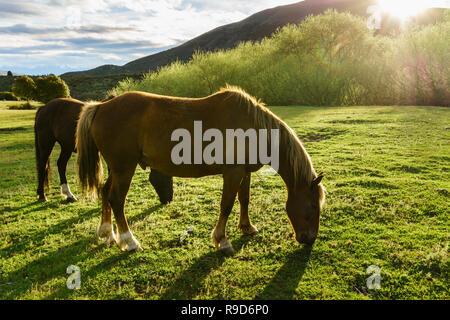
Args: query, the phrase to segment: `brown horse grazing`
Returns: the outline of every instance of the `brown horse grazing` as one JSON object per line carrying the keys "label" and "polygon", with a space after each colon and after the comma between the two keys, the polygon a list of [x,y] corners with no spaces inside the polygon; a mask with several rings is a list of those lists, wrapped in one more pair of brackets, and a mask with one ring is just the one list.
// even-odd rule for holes
{"label": "brown horse grazing", "polygon": [[[45,186],[49,191],[50,165],[50,155],[56,141],[61,145],[61,152],[57,163],[61,186],[61,193],[70,202],[78,201],[72,193],[66,179],[66,170],[67,164],[72,154],[75,150],[75,141],[76,125],[84,103],[74,99],[65,99],[61,98],[52,100],[44,106],[38,109],[35,119],[35,147],[38,176],[38,184],[37,193],[39,202],[47,201],[44,191]],[[155,170],[151,170],[149,180],[154,187],[160,199],[161,203],[165,204],[172,201],[173,193],[173,179]]]}
{"label": "brown horse grazing", "polygon": [[[309,156],[296,135],[287,125],[259,102],[239,88],[229,87],[205,98],[180,98],[163,96],[139,92],[128,92],[107,102],[87,107],[82,112],[77,129],[78,175],[82,190],[86,193],[95,196],[101,191],[102,197],[102,216],[97,235],[109,241],[115,240],[122,250],[141,250],[142,248],[129,229],[124,212],[125,201],[137,164],[144,168],[150,166],[167,175],[181,177],[198,177],[221,174],[223,178],[223,189],[218,222],[212,233],[212,242],[215,247],[229,255],[234,252],[232,246],[226,237],[226,224],[237,194],[240,204],[240,217],[238,227],[244,234],[253,234],[258,230],[251,224],[248,213],[250,178],[251,172],[257,171],[264,165],[260,162],[254,163],[250,162],[249,144],[245,145],[244,154],[238,154],[234,145],[228,146],[223,145],[223,155],[227,157],[227,162],[219,161],[208,164],[197,161],[193,164],[186,162],[175,164],[173,160],[173,151],[177,143],[172,141],[175,130],[182,128],[195,137],[195,122],[201,121],[204,130],[211,129],[225,136],[228,129],[276,129],[279,133],[279,139],[275,140],[266,135],[263,142],[279,144],[279,162],[278,171],[287,186],[288,195],[286,210],[297,240],[301,243],[312,245],[318,235],[320,210],[324,202],[324,189],[321,183],[323,175],[315,173]],[[101,154],[110,169],[110,174],[103,186]],[[112,225],[111,208],[117,224],[118,238],[114,233]],[[196,155],[196,145],[190,145],[187,154]],[[236,160],[244,155],[245,162]]]}

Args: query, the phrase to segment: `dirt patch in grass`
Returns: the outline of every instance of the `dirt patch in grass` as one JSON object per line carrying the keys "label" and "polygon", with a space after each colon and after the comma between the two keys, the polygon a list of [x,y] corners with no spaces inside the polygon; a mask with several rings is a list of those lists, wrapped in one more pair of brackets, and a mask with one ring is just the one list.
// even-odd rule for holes
{"label": "dirt patch in grass", "polygon": [[426,171],[427,171],[426,168],[415,167],[406,165],[404,165],[400,166],[392,167],[391,170],[399,171],[416,174],[420,173],[425,170]]}
{"label": "dirt patch in grass", "polygon": [[347,119],[345,120],[336,120],[328,121],[328,123],[339,124],[369,124],[378,123],[382,122],[380,120],[376,120],[352,119]]}
{"label": "dirt patch in grass", "polygon": [[341,182],[336,184],[337,187],[361,187],[374,190],[375,189],[380,189],[391,190],[398,189],[398,186],[397,186],[393,184],[381,181],[373,180],[357,180],[359,181],[355,181]]}
{"label": "dirt patch in grass", "polygon": [[2,133],[6,133],[20,131],[24,131],[28,130],[24,127],[14,127],[12,128],[0,128],[0,134]]}
{"label": "dirt patch in grass", "polygon": [[344,134],[347,131],[343,130],[333,130],[328,128],[324,128],[316,131],[307,133],[303,135],[299,134],[298,137],[302,142],[319,142],[325,140],[331,139],[332,137]]}

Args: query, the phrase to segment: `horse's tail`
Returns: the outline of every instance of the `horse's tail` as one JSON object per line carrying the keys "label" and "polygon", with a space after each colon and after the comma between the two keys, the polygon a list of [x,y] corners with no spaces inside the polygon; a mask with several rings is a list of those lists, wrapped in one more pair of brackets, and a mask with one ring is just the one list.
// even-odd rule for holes
{"label": "horse's tail", "polygon": [[37,131],[37,127],[39,119],[39,114],[42,109],[42,107],[37,110],[35,117],[34,136],[35,134],[35,153],[36,163],[38,174],[38,179],[41,174],[43,174],[44,181],[43,180],[44,189],[46,188],[48,193],[50,190],[50,172],[51,174],[50,165],[50,159],[51,155],[50,154],[46,160],[46,162],[43,173],[39,171],[42,170],[40,166],[41,157],[39,135]]}
{"label": "horse's tail", "polygon": [[78,122],[76,134],[76,147],[78,155],[77,164],[77,176],[83,193],[91,198],[96,198],[102,185],[103,179],[103,172],[101,156],[99,151],[91,134],[91,127],[94,120],[97,109],[97,105],[89,105],[84,106]]}

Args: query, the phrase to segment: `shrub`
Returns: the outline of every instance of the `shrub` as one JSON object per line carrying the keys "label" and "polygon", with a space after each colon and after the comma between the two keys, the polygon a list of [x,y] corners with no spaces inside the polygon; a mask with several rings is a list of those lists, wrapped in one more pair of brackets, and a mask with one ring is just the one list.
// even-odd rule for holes
{"label": "shrub", "polygon": [[449,66],[450,56],[450,41],[443,41],[450,38],[450,19],[446,22],[440,23],[420,28],[413,28],[400,36],[397,48],[398,51],[395,62],[398,66],[395,83],[398,94],[398,99],[402,104],[421,105],[437,105],[450,106],[450,70]]}
{"label": "shrub", "polygon": [[36,85],[32,78],[28,76],[24,75],[25,76],[21,76],[14,79],[14,82],[12,87],[12,91],[16,97],[19,97],[24,99],[28,101],[34,98],[36,93]]}
{"label": "shrub", "polygon": [[325,14],[307,17],[300,25],[288,25],[278,30],[270,37],[258,42],[245,42],[230,50],[211,52],[196,52],[188,63],[176,61],[156,71],[146,74],[142,80],[128,79],[120,82],[111,92],[118,94],[134,90],[151,92],[159,94],[190,97],[199,97],[211,94],[227,84],[239,86],[271,105],[336,105],[419,104],[448,105],[450,101],[449,80],[450,42],[443,40],[450,38],[450,14],[431,25],[411,28],[399,33],[386,36],[377,35],[367,28],[365,19],[329,9]]}
{"label": "shrub", "polygon": [[60,77],[53,75],[49,75],[45,77],[38,77],[36,80],[36,100],[41,102],[46,103],[56,98],[65,98],[70,97],[70,91],[67,85]]}
{"label": "shrub", "polygon": [[36,109],[36,106],[32,105],[28,100],[26,103],[20,104],[9,105],[8,108],[10,110],[31,110]]}
{"label": "shrub", "polygon": [[18,98],[11,92],[0,92],[0,100],[14,101],[18,101]]}

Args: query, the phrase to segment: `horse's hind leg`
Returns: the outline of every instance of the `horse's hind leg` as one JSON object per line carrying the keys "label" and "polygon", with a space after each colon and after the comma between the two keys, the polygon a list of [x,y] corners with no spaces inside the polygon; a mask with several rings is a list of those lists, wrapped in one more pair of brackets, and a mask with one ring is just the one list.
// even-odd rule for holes
{"label": "horse's hind leg", "polygon": [[248,212],[250,189],[251,174],[249,172],[243,179],[240,186],[238,193],[238,197],[240,204],[240,217],[239,221],[238,228],[243,234],[247,234],[252,235],[258,232],[257,228],[251,224]]}
{"label": "horse's hind leg", "polygon": [[215,228],[212,233],[212,242],[214,246],[218,249],[222,251],[227,255],[231,255],[234,254],[234,250],[231,244],[227,239],[226,234],[226,224],[229,216],[232,210],[237,193],[241,184],[242,180],[246,174],[244,169],[239,167],[229,170],[223,174],[223,191],[222,195],[219,219]]}
{"label": "horse's hind leg", "polygon": [[142,250],[140,243],[136,240],[129,228],[124,212],[124,208],[127,195],[135,169],[135,166],[124,170],[117,171],[111,168],[112,182],[111,190],[109,194],[109,202],[112,208],[117,225],[118,233],[118,241],[119,247],[124,251],[138,251]]}
{"label": "horse's hind leg", "polygon": [[61,151],[59,158],[57,162],[59,175],[60,176],[61,194],[64,195],[69,202],[74,202],[78,201],[77,198],[73,195],[67,182],[66,176],[66,172],[67,164],[71,156],[73,148],[63,148],[62,146]]}
{"label": "horse's hind leg", "polygon": [[113,228],[111,213],[111,207],[109,201],[109,195],[111,190],[112,182],[112,176],[109,174],[108,178],[101,191],[102,195],[102,215],[100,224],[97,230],[97,235],[99,239],[104,241],[108,247],[112,242],[117,242],[115,234]]}
{"label": "horse's hind leg", "polygon": [[54,145],[56,141],[48,139],[45,144],[43,141],[43,137],[39,137],[40,142],[38,147],[39,149],[39,157],[37,160],[38,182],[37,194],[39,198],[38,201],[43,202],[47,201],[44,190],[46,184],[48,189],[48,182],[50,173],[49,168],[50,155]]}

